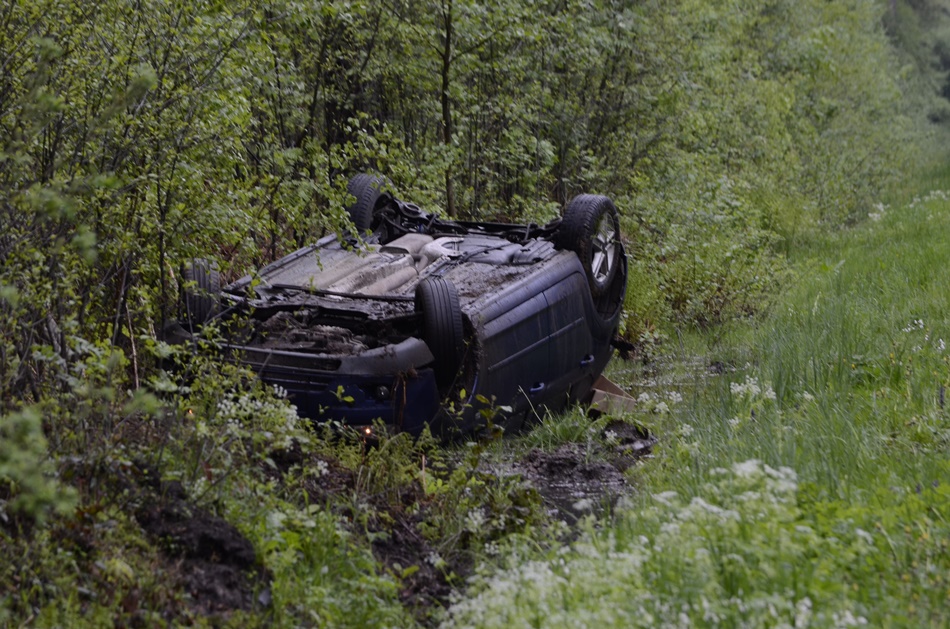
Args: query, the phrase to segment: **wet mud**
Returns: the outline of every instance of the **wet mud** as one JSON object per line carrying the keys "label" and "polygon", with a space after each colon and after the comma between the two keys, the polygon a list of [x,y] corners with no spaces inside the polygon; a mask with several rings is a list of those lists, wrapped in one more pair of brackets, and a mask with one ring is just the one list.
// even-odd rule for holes
{"label": "wet mud", "polygon": [[258,568],[253,546],[237,529],[224,520],[192,505],[182,498],[142,508],[137,512],[136,517],[142,527],[159,545],[166,557],[174,562],[193,611],[203,616],[211,616],[236,610],[250,610],[267,601],[267,576]]}
{"label": "wet mud", "polygon": [[520,474],[540,492],[550,516],[558,518],[571,525],[586,515],[604,516],[612,510],[618,499],[631,491],[623,473],[639,459],[650,455],[655,440],[640,428],[631,424],[617,421],[607,425],[605,432],[612,436],[610,449],[606,451],[592,451],[577,443],[567,443],[551,451],[533,450],[513,465],[512,472]]}
{"label": "wet mud", "polygon": [[[270,576],[257,558],[253,545],[238,529],[189,496],[180,483],[161,479],[158,471],[146,464],[110,464],[103,468],[76,467],[66,474],[78,487],[99,483],[98,496],[86,495],[85,504],[109,502],[121,505],[155,546],[160,563],[156,567],[170,587],[160,596],[173,599],[151,600],[149,591],[133,591],[122,604],[136,618],[135,609],[161,609],[160,615],[171,625],[188,624],[199,617],[215,625],[239,611],[267,614],[270,603]],[[399,586],[399,601],[423,626],[435,623],[439,610],[449,605],[452,593],[471,573],[482,541],[459,539],[454,553],[436,562],[439,541],[425,534],[433,519],[445,516],[445,508],[416,481],[373,494],[367,492],[360,474],[325,454],[305,452],[298,446],[272,453],[265,473],[279,486],[298,468],[320,467],[325,473],[302,481],[309,504],[323,504],[336,513],[357,538],[365,539],[379,564],[379,572],[390,574]],[[652,449],[653,439],[634,425],[615,421],[604,428],[610,439],[585,444],[567,443],[553,449],[534,449],[514,461],[501,464],[482,460],[469,472],[478,484],[493,483],[506,489],[514,514],[519,509],[573,525],[586,515],[607,516],[619,498],[631,492],[623,472]],[[76,524],[62,541],[86,556],[91,573],[104,555],[93,529],[97,517],[90,511],[89,526]]]}
{"label": "wet mud", "polygon": [[[109,583],[113,578],[106,567],[113,554],[100,536],[101,516],[105,505],[114,505],[125,512],[141,529],[157,551],[153,572],[165,586],[155,591],[142,587],[124,588],[120,605],[134,626],[152,626],[145,618],[154,618],[150,610],[157,611],[169,626],[186,626],[199,617],[215,623],[224,621],[235,611],[263,611],[268,607],[270,576],[257,560],[254,546],[239,530],[222,518],[195,503],[178,481],[163,481],[155,467],[143,462],[77,462],[65,466],[62,477],[79,488],[83,498],[74,518],[66,522],[61,531],[60,546],[71,549],[93,582]],[[78,587],[80,597],[93,598],[103,596],[84,587]],[[106,586],[103,591],[111,594],[112,588]]]}

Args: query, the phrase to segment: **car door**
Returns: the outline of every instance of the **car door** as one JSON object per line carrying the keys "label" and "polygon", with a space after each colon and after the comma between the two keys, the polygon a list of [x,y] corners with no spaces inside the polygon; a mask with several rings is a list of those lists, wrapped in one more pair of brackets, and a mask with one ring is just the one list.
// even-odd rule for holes
{"label": "car door", "polygon": [[542,394],[550,378],[550,344],[551,322],[546,298],[543,291],[520,300],[512,307],[484,324],[482,337],[483,365],[480,375],[482,381],[477,384],[477,391],[489,398],[494,397],[496,404],[519,407],[528,406],[529,400]]}
{"label": "car door", "polygon": [[553,409],[561,408],[567,400],[568,393],[573,384],[583,379],[592,370],[595,359],[594,344],[588,320],[589,310],[585,302],[589,297],[588,283],[582,273],[572,273],[544,291],[550,332],[547,338],[548,368],[544,391],[544,400]]}
{"label": "car door", "polygon": [[586,280],[580,272],[557,276],[547,272],[535,282],[525,281],[526,290],[520,299],[509,299],[510,307],[485,323],[482,334],[483,368],[477,390],[487,397],[495,396],[496,403],[522,408],[535,407],[542,404],[560,408],[572,384],[579,380],[594,361],[593,342],[587,320],[589,309],[584,299],[589,299]]}

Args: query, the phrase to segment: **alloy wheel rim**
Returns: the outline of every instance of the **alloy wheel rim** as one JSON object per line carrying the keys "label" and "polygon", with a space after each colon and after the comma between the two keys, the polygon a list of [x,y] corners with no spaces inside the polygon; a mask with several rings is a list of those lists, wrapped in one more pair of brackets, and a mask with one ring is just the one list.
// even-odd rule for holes
{"label": "alloy wheel rim", "polygon": [[592,241],[592,250],[591,269],[594,280],[599,283],[606,281],[610,274],[616,257],[617,239],[617,233],[611,216],[605,214],[600,218],[595,235]]}

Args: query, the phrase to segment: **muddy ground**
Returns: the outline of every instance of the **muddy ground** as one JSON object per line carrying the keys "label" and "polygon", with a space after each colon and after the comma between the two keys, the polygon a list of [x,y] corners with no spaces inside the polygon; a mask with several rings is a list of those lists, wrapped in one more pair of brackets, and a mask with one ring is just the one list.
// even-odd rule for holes
{"label": "muddy ground", "polygon": [[[98,500],[119,503],[157,549],[160,564],[155,567],[176,594],[164,601],[148,600],[152,593],[135,591],[120,603],[134,620],[138,609],[160,609],[165,622],[175,625],[199,618],[224,620],[238,610],[266,614],[270,604],[269,577],[249,540],[224,519],[197,505],[178,482],[162,480],[157,470],[142,463],[99,469],[76,467],[65,474],[77,485],[100,483]],[[311,504],[326,504],[351,526],[355,539],[366,539],[383,572],[391,573],[400,585],[400,600],[422,625],[434,624],[437,612],[447,604],[452,590],[461,587],[472,572],[478,544],[486,540],[460,539],[458,551],[446,555],[442,566],[431,562],[438,543],[423,534],[425,521],[452,506],[432,500],[418,481],[407,482],[394,493],[359,496],[377,515],[367,524],[356,525],[356,515],[347,511],[354,493],[361,491],[356,470],[349,469],[331,457],[302,451],[299,446],[272,454],[274,465],[266,474],[279,483],[293,467],[326,466],[326,474],[304,486]],[[565,522],[570,527],[586,514],[603,515],[629,490],[623,472],[639,458],[649,454],[654,440],[631,423],[613,422],[604,429],[612,437],[594,450],[570,442],[548,450],[532,449],[518,461],[501,463],[485,459],[467,473],[477,476],[480,483],[508,483],[511,513],[542,514],[547,522]],[[96,517],[89,517],[88,526],[80,520],[63,539],[87,559],[92,575],[103,568],[97,563]],[[148,626],[147,615],[142,611],[142,626]]]}
{"label": "muddy ground", "polygon": [[[549,519],[567,523],[570,537],[575,533],[570,527],[585,515],[605,516],[620,498],[631,491],[623,473],[640,458],[650,455],[655,439],[638,426],[615,420],[605,427],[604,432],[612,437],[605,449],[590,450],[574,443],[566,443],[552,450],[532,449],[518,461],[501,463],[485,460],[472,472],[486,482],[492,477],[520,480],[516,500],[540,499],[540,507]],[[446,564],[439,567],[430,562],[437,545],[423,534],[420,526],[438,505],[431,503],[417,482],[402,488],[398,499],[367,495],[362,496],[378,515],[370,521],[371,548],[382,570],[398,577],[408,566],[418,567],[410,576],[399,576],[401,601],[423,625],[431,624],[435,610],[446,605],[454,588],[462,585],[473,569],[472,553],[460,552],[443,558]],[[357,474],[331,459],[319,458],[327,467],[327,473],[307,488],[311,504],[334,504],[334,499],[357,492]],[[298,450],[282,453],[274,459],[282,470],[295,465],[316,465],[319,461],[310,459]],[[356,516],[343,508],[338,511],[345,520]],[[365,532],[354,530],[357,537]]]}
{"label": "muddy ground", "polygon": [[601,516],[608,512],[629,489],[623,473],[640,458],[650,454],[654,440],[643,430],[631,424],[617,421],[608,424],[604,431],[613,434],[611,449],[593,457],[578,444],[572,443],[565,444],[550,452],[535,449],[529,452],[524,459],[515,463],[512,470],[519,473],[540,492],[550,516],[560,518],[571,525],[581,517],[590,513]]}
{"label": "muddy ground", "polygon": [[[75,516],[54,529],[53,537],[61,549],[70,550],[88,580],[75,586],[80,600],[97,600],[102,604],[116,603],[125,616],[118,626],[145,627],[156,626],[156,612],[168,626],[187,626],[199,618],[224,618],[236,611],[263,610],[268,604],[270,576],[258,560],[252,543],[229,522],[196,504],[179,482],[162,480],[157,469],[144,462],[91,462],[77,460],[63,468],[63,478],[79,488],[82,499]],[[121,554],[108,547],[112,539],[105,531],[118,525],[112,509],[118,509],[139,527],[156,551],[149,580],[134,579],[130,568],[121,561]],[[114,588],[115,582],[139,584],[132,587]],[[21,529],[15,533],[28,536],[29,532]],[[149,587],[148,582],[162,587]],[[113,599],[120,592],[121,600]]]}

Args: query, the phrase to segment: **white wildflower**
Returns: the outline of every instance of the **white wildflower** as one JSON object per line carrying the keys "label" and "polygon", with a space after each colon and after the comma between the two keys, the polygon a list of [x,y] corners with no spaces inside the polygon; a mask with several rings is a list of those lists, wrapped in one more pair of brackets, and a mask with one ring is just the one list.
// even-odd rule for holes
{"label": "white wildflower", "polygon": [[588,511],[592,508],[593,504],[592,500],[588,498],[583,498],[573,503],[572,508],[576,511],[581,512]]}
{"label": "white wildflower", "polygon": [[662,504],[670,507],[674,506],[673,501],[678,498],[678,493],[671,490],[652,495],[653,498]]}
{"label": "white wildflower", "polygon": [[756,378],[751,377],[747,375],[744,382],[742,384],[734,382],[730,384],[730,391],[735,395],[753,397],[758,396],[761,392],[759,384]]}
{"label": "white wildflower", "polygon": [[915,319],[906,327],[902,328],[902,332],[907,333],[917,330],[924,330],[925,325],[922,319]]}
{"label": "white wildflower", "polygon": [[318,478],[322,477],[327,474],[329,470],[327,462],[322,460],[318,460],[312,473]]}
{"label": "white wildflower", "polygon": [[694,513],[698,511],[712,515],[723,521],[728,520],[737,520],[741,519],[737,511],[728,510],[713,504],[709,503],[700,497],[694,497],[690,504],[690,508]]}
{"label": "white wildflower", "polygon": [[840,614],[837,612],[833,613],[833,623],[835,627],[848,627],[863,626],[869,624],[866,618],[860,616],[856,617],[850,610],[845,610]]}
{"label": "white wildflower", "polygon": [[879,221],[885,214],[888,206],[882,203],[878,202],[872,206],[873,211],[868,214],[868,217],[873,221]]}
{"label": "white wildflower", "polygon": [[860,528],[856,528],[855,533],[857,537],[869,545],[873,545],[874,540],[872,535],[866,531]]}
{"label": "white wildflower", "polygon": [[665,402],[661,401],[656,404],[654,408],[654,412],[658,414],[669,413],[669,407]]}
{"label": "white wildflower", "polygon": [[795,627],[807,627],[809,622],[811,621],[811,599],[806,596],[806,597],[796,603],[795,604]]}
{"label": "white wildflower", "polygon": [[474,533],[479,532],[487,520],[482,509],[472,509],[466,514],[464,528],[468,531]]}
{"label": "white wildflower", "polygon": [[750,459],[743,462],[738,462],[733,465],[733,471],[738,478],[752,478],[758,476],[762,473],[761,466],[761,461],[757,459]]}
{"label": "white wildflower", "polygon": [[714,611],[707,598],[704,595],[701,599],[701,605],[703,612],[703,621],[712,625],[716,625],[720,623],[721,619],[719,615]]}
{"label": "white wildflower", "polygon": [[272,511],[267,516],[266,520],[268,528],[275,531],[283,528],[283,524],[287,517],[283,512],[277,511]]}
{"label": "white wildflower", "polygon": [[680,528],[680,524],[676,522],[664,522],[660,528],[661,532],[669,536],[675,536],[679,534]]}

